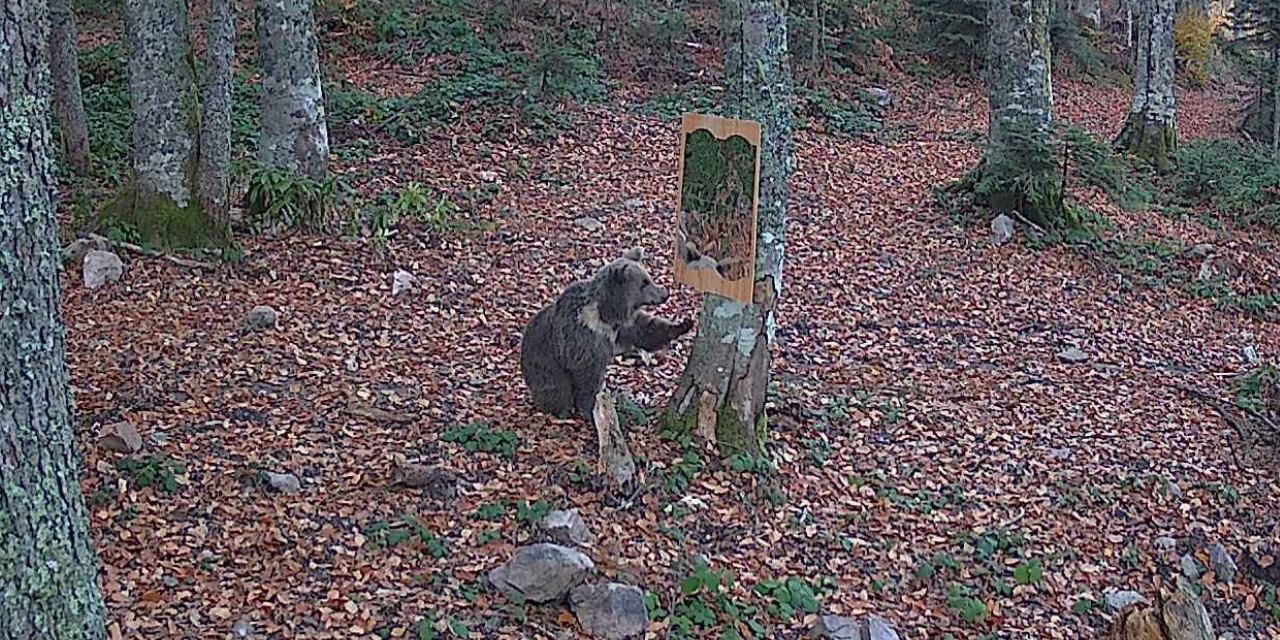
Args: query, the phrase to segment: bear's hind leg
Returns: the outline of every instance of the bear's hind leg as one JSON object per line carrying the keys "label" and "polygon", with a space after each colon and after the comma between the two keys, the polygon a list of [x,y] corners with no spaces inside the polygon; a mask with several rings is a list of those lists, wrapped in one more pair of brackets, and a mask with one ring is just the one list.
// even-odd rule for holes
{"label": "bear's hind leg", "polygon": [[533,366],[527,368],[525,372],[526,382],[535,407],[540,411],[561,418],[569,418],[574,410],[574,396],[571,378],[567,372],[546,366]]}

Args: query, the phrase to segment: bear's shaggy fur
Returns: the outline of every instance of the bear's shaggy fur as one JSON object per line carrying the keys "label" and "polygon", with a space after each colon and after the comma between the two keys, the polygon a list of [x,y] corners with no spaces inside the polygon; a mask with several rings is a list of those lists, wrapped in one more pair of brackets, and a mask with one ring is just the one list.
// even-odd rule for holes
{"label": "bear's shaggy fur", "polygon": [[643,251],[636,247],[602,268],[591,279],[577,281],[570,285],[555,302],[541,309],[524,329],[521,348],[521,367],[523,377],[537,409],[566,419],[575,411],[591,424],[597,394],[601,387],[606,368],[616,354],[634,347],[646,351],[658,351],[692,328],[692,320],[676,323],[648,314],[643,308],[659,305],[667,300],[668,292],[654,284],[642,265]]}

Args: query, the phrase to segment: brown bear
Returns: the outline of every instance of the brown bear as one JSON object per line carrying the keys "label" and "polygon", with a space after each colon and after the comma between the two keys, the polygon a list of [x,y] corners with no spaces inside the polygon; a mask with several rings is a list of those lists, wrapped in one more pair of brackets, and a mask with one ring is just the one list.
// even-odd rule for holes
{"label": "brown bear", "polygon": [[567,419],[575,410],[591,425],[597,393],[601,388],[606,368],[616,354],[632,349],[658,351],[693,327],[691,319],[676,323],[648,314],[643,308],[661,305],[668,297],[668,292],[654,284],[642,264],[643,250],[635,247],[602,268],[590,279],[573,282],[555,302],[541,309],[526,326],[522,334],[521,357],[522,375],[537,409]]}

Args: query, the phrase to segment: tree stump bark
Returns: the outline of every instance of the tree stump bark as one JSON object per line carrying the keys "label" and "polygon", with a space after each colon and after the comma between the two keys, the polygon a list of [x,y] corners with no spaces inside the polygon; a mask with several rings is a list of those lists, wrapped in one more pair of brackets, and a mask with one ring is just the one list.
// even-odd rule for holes
{"label": "tree stump bark", "polygon": [[596,397],[596,402],[592,418],[597,432],[598,439],[600,472],[616,486],[622,487],[630,484],[635,475],[636,467],[621,427],[616,409],[616,404],[613,394],[602,386]]}

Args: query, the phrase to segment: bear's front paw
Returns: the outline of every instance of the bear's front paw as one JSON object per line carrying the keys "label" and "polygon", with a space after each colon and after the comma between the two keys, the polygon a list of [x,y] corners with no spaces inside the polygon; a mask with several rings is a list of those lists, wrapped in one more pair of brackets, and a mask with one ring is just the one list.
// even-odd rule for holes
{"label": "bear's front paw", "polygon": [[689,319],[686,319],[673,326],[672,333],[672,339],[680,337],[691,330],[694,324],[693,320]]}

